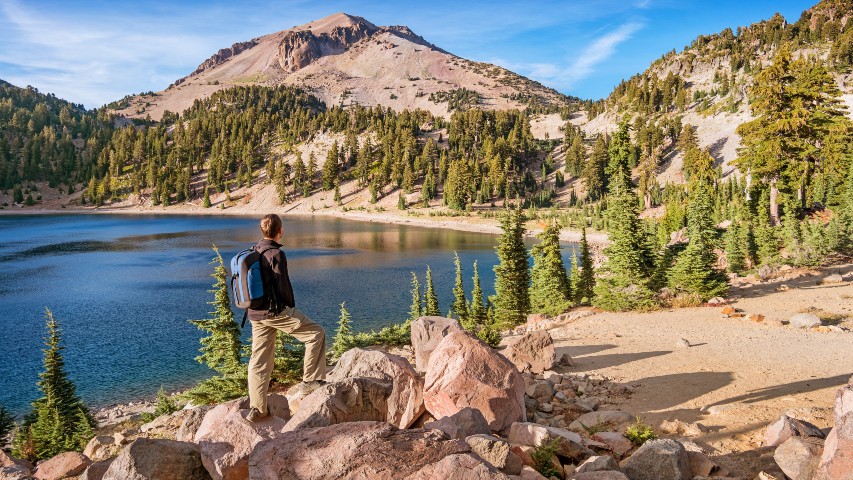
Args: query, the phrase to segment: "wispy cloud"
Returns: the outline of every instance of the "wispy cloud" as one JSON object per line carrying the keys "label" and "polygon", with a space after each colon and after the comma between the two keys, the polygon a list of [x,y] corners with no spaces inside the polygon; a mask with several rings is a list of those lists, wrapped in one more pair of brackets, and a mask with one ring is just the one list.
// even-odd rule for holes
{"label": "wispy cloud", "polygon": [[573,59],[569,59],[568,65],[561,65],[554,63],[515,63],[499,58],[490,60],[491,62],[519,72],[557,88],[570,89],[578,82],[588,77],[594,73],[597,66],[612,57],[619,45],[628,40],[645,26],[641,21],[632,21],[621,25],[595,39],[580,51]]}

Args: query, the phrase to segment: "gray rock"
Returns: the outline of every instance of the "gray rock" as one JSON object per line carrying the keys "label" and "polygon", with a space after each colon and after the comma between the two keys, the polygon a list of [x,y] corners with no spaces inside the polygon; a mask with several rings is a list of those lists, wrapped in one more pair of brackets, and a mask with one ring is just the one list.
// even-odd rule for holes
{"label": "gray rock", "polygon": [[593,456],[587,459],[576,468],[575,472],[580,473],[600,471],[619,471],[619,465],[613,457],[601,455],[603,456]]}
{"label": "gray rock", "polygon": [[509,342],[504,354],[517,367],[520,372],[542,373],[553,368],[557,360],[553,340],[550,334],[545,330],[537,330],[513,339]]}
{"label": "gray rock", "polygon": [[205,415],[209,408],[205,407],[198,407],[191,409],[181,424],[176,434],[176,440],[192,442],[203,420]]}
{"label": "gray rock", "polygon": [[425,317],[420,317],[411,323],[411,340],[415,355],[416,368],[421,371],[426,371],[432,351],[437,347],[441,340],[451,332],[462,330],[459,322],[453,319],[449,318],[434,316],[429,316]]}
{"label": "gray rock", "polygon": [[537,381],[525,389],[525,394],[529,397],[534,399],[541,403],[550,403],[554,395],[554,390],[550,383],[546,381]]}
{"label": "gray rock", "polygon": [[617,411],[605,411],[596,411],[583,414],[569,425],[569,430],[577,432],[584,432],[589,428],[598,425],[606,425],[616,427],[628,424],[634,421],[634,415],[627,412]]}
{"label": "gray rock", "polygon": [[285,426],[284,431],[292,431],[297,429],[323,427],[339,423],[361,421],[386,421],[388,408],[387,399],[392,390],[392,384],[388,381],[371,378],[350,378],[340,381],[324,385],[311,393],[301,401],[299,408]]}
{"label": "gray rock", "polygon": [[810,328],[816,327],[821,325],[821,321],[819,317],[813,314],[805,313],[801,313],[794,315],[790,318],[789,323],[792,327],[801,329]]}
{"label": "gray rock", "polygon": [[782,415],[779,419],[766,428],[762,446],[776,446],[780,445],[790,438],[795,436],[800,437],[814,437],[824,439],[826,436],[821,429],[811,423],[792,418],[786,415]]}
{"label": "gray rock", "polygon": [[437,429],[446,433],[450,438],[459,439],[463,439],[471,435],[484,434],[490,434],[490,429],[488,423],[482,413],[478,410],[467,406],[455,414],[447,417],[443,417],[435,421],[425,423],[423,428],[430,429]]}
{"label": "gray rock", "polygon": [[811,480],[817,470],[824,442],[820,439],[805,437],[792,437],[777,447],[773,457],[777,464],[788,478],[792,480]]}
{"label": "gray rock", "polygon": [[102,480],[110,466],[115,461],[115,457],[92,463],[81,476],[79,480]]}
{"label": "gray rock", "polygon": [[515,445],[524,445],[532,447],[538,447],[546,443],[557,440],[557,455],[577,461],[581,461],[595,454],[584,445],[581,436],[576,433],[556,427],[551,427],[532,423],[518,422],[511,425],[508,438],[509,442]]}
{"label": "gray rock", "polygon": [[762,265],[758,270],[758,275],[761,280],[768,280],[774,274],[774,270],[771,266],[767,265]]}
{"label": "gray rock", "polygon": [[210,480],[210,476],[202,464],[200,451],[198,446],[187,442],[180,442],[171,440],[139,438],[126,447],[122,451],[109,467],[103,478],[105,480]]}
{"label": "gray rock", "polygon": [[591,472],[581,473],[576,474],[571,477],[572,480],[631,480],[625,474],[618,471],[595,471]]}
{"label": "gray rock", "polygon": [[621,463],[623,470],[630,480],[687,480],[692,479],[690,462],[687,451],[678,441],[667,439],[647,440],[635,453]]}
{"label": "gray rock", "polygon": [[0,468],[0,480],[29,480],[33,478],[30,474],[30,470],[23,466],[19,465],[13,465]]}
{"label": "gray rock", "polygon": [[511,445],[505,440],[486,434],[471,435],[465,439],[466,443],[471,447],[472,451],[498,469],[509,475],[520,475],[523,466],[521,458],[511,451]]}
{"label": "gray rock", "polygon": [[840,283],[844,281],[844,278],[839,274],[830,274],[832,275],[825,276],[822,280],[822,284],[827,284]]}

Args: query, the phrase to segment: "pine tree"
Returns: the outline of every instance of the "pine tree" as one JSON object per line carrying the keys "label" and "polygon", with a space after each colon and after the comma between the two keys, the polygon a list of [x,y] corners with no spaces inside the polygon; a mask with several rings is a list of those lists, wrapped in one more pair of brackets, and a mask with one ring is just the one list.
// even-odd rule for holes
{"label": "pine tree", "polygon": [[209,190],[208,186],[205,186],[204,190],[203,207],[206,208],[210,208],[212,204],[211,203],[210,195],[209,194]]}
{"label": "pine tree", "polygon": [[464,283],[463,283],[461,263],[457,252],[454,252],[455,278],[455,282],[453,292],[454,296],[454,300],[451,306],[452,311],[457,317],[462,325],[470,330],[471,322],[469,318],[468,305],[465,295]]}
{"label": "pine tree", "polygon": [[[629,185],[631,181],[630,172],[630,160],[632,148],[630,138],[630,126],[627,120],[623,120],[612,137],[608,149],[608,155],[609,159],[605,172],[608,184]],[[620,175],[623,178],[615,178]]]}
{"label": "pine tree", "polygon": [[405,210],[407,209],[407,205],[406,198],[403,192],[404,191],[400,191],[398,195],[398,204],[397,206],[399,210]]}
{"label": "pine tree", "polygon": [[595,279],[593,267],[593,262],[586,234],[586,225],[583,225],[580,245],[579,272],[579,276],[578,281],[572,284],[574,288],[574,298],[576,303],[584,304],[588,303],[592,300],[595,283]]}
{"label": "pine tree", "polygon": [[744,236],[743,229],[739,219],[735,219],[729,227],[725,235],[725,248],[727,263],[727,268],[729,272],[735,273],[739,273],[745,270],[747,253],[743,240]]}
{"label": "pine tree", "polygon": [[710,186],[700,180],[693,185],[691,198],[689,203],[688,224],[689,243],[685,249],[678,257],[668,276],[668,285],[677,292],[688,295],[701,302],[724,293],[728,287],[727,280],[724,274],[716,269],[716,256],[714,252],[714,243],[715,229],[712,219],[713,208],[710,192]]}
{"label": "pine tree", "polygon": [[64,368],[63,349],[59,322],[54,317],[51,311],[46,308],[45,312],[47,332],[43,362],[44,370],[40,375],[38,386],[44,396],[32,403],[33,410],[25,419],[23,425],[16,432],[16,437],[13,442],[13,455],[33,461],[52,457],[62,452],[72,450],[82,450],[89,438],[80,438],[94,427],[94,421],[86,406],[77,395],[74,383],[68,378]]}
{"label": "pine tree", "polygon": [[468,323],[471,325],[485,325],[487,318],[487,308],[485,304],[483,291],[481,285],[478,270],[477,261],[475,261],[473,266],[474,272],[472,279],[473,286],[471,296],[471,300],[468,305]]}
{"label": "pine tree", "polygon": [[322,174],[322,179],[323,189],[327,191],[332,189],[338,176],[340,168],[338,158],[339,160],[339,155],[337,142],[335,142],[329,151],[326,159],[323,165]]}
{"label": "pine tree", "polygon": [[214,300],[207,303],[215,308],[209,319],[189,321],[209,334],[201,340],[200,355],[194,359],[198,362],[204,364],[221,375],[228,376],[239,374],[244,368],[241,362],[241,350],[240,329],[234,317],[231,307],[228,290],[228,274],[222,257],[217,247],[213,245],[215,255],[210,263],[214,266],[214,272],[210,275],[215,279],[212,289],[208,291],[214,295]]}
{"label": "pine tree", "polygon": [[629,185],[624,184],[624,174],[615,176],[609,187],[612,194],[608,198],[607,221],[611,243],[603,250],[607,260],[599,269],[599,275],[594,288],[593,305],[606,310],[628,310],[650,308],[655,304],[654,295],[648,287],[653,267],[637,212],[637,198]]}
{"label": "pine tree", "polygon": [[424,293],[424,304],[425,306],[423,314],[425,316],[437,316],[441,315],[440,309],[435,291],[430,267],[427,265],[426,278],[426,289]]}
{"label": "pine tree", "polygon": [[607,178],[605,174],[605,170],[608,164],[608,156],[607,145],[603,136],[599,135],[596,140],[590,159],[584,166],[583,173],[587,197],[591,202],[600,199],[605,193]]}
{"label": "pine tree", "polygon": [[501,329],[512,327],[525,321],[527,316],[530,312],[529,286],[530,282],[528,255],[523,240],[523,236],[525,231],[523,214],[518,209],[510,209],[501,220],[502,233],[499,239],[499,244],[496,248],[499,264],[494,267],[495,278],[494,317],[496,327]]}
{"label": "pine tree", "polygon": [[560,226],[556,223],[551,223],[539,236],[541,242],[532,248],[533,265],[531,273],[530,300],[532,311],[552,315],[562,314],[572,306],[569,279],[563,261],[559,241]]}
{"label": "pine tree", "polygon": [[412,301],[409,313],[409,322],[412,322],[422,316],[423,310],[420,292],[420,287],[418,279],[415,273],[411,271],[412,277],[411,286],[412,284],[411,295]]}
{"label": "pine tree", "polygon": [[337,330],[330,351],[332,359],[337,360],[347,351],[353,347],[353,336],[350,324],[351,322],[351,318],[349,313],[345,306],[345,302],[340,305],[340,317]]}

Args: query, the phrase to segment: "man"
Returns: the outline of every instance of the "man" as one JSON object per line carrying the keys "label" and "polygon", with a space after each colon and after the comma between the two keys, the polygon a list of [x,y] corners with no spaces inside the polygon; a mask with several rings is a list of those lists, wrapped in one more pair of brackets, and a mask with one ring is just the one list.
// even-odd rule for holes
{"label": "man", "polygon": [[267,404],[268,388],[275,361],[275,343],[278,330],[289,334],[305,344],[303,382],[297,387],[307,393],[323,384],[326,374],[326,342],[324,329],[312,321],[302,312],[296,308],[292,286],[288,274],[286,255],[281,251],[282,221],[278,215],[268,214],[261,219],[260,228],[263,238],[254,248],[261,253],[261,270],[267,296],[266,304],[257,309],[248,309],[248,316],[252,325],[252,353],[249,365],[248,384],[251,410],[248,416],[249,421],[255,422],[269,415]]}

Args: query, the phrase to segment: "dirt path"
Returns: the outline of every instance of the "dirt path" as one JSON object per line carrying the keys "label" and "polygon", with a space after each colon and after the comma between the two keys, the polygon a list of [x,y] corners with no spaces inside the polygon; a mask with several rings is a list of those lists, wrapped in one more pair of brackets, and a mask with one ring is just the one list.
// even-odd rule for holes
{"label": "dirt path", "polygon": [[[826,428],[832,424],[831,408],[836,390],[853,374],[853,332],[840,333],[796,330],[776,323],[810,307],[834,314],[846,327],[853,323],[853,283],[817,285],[819,279],[828,273],[853,273],[853,264],[821,271],[819,275],[731,290],[732,296],[743,296],[731,305],[748,312],[766,315],[765,323],[756,323],[744,318],[721,318],[720,308],[705,307],[646,313],[603,313],[584,318],[551,332],[559,346],[558,355],[569,353],[576,363],[568,371],[598,374],[636,386],[636,392],[617,408],[637,414],[646,422],[657,427],[664,420],[676,419],[689,423],[700,422],[708,431],[692,439],[704,446],[733,471],[751,478],[768,459],[768,449],[759,449],[765,426],[784,412]],[[691,348],[678,348],[675,343],[684,337],[692,344]],[[789,291],[777,291],[781,284],[787,284]]]}

